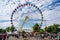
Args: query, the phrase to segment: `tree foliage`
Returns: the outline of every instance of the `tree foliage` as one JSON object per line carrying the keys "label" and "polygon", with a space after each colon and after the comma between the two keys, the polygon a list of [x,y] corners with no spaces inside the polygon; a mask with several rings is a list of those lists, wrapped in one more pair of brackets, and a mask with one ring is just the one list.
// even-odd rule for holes
{"label": "tree foliage", "polygon": [[38,23],[36,23],[33,27],[33,32],[40,32],[41,26],[40,28]]}
{"label": "tree foliage", "polygon": [[2,33],[6,33],[6,32],[5,28],[3,31],[2,29]]}
{"label": "tree foliage", "polygon": [[4,29],[0,29],[0,33],[6,33],[6,30]]}
{"label": "tree foliage", "polygon": [[15,31],[15,27],[13,26],[11,26],[10,29],[11,32],[14,32]]}
{"label": "tree foliage", "polygon": [[58,33],[58,31],[60,31],[60,30],[58,30],[60,28],[58,28],[60,25],[58,24],[55,24],[51,25],[47,27],[45,27],[45,31],[49,32],[50,33]]}
{"label": "tree foliage", "polygon": [[14,26],[10,26],[12,27],[7,27],[6,30],[7,32],[12,31],[10,32],[14,32],[15,28]]}
{"label": "tree foliage", "polygon": [[8,33],[10,31],[10,27],[7,27],[6,30]]}
{"label": "tree foliage", "polygon": [[44,33],[45,31],[40,27],[38,23],[36,23],[33,27],[33,32],[37,32]]}
{"label": "tree foliage", "polygon": [[2,30],[4,29],[0,29],[0,33],[2,33]]}

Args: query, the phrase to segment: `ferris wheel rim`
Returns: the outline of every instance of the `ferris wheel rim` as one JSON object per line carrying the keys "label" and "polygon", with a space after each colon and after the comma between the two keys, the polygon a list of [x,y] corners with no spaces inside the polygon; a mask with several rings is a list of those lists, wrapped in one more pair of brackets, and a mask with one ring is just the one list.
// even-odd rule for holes
{"label": "ferris wheel rim", "polygon": [[43,16],[42,12],[36,5],[29,3],[27,4],[22,4],[17,6],[13,11],[11,15],[11,22],[12,26],[14,26],[13,21],[13,16],[17,9],[24,6],[32,6],[38,9],[39,13],[40,15],[41,13],[41,22],[40,26],[42,26],[43,22]]}

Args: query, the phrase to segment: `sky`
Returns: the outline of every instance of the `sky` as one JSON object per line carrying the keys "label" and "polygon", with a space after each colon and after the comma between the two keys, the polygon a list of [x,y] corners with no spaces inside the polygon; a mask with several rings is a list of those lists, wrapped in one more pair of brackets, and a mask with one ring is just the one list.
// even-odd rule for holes
{"label": "sky", "polygon": [[[14,10],[18,5],[25,4],[25,3],[28,3],[28,2],[37,6],[37,7],[39,7],[40,10],[41,10],[44,18],[44,20],[42,26],[43,29],[45,26],[48,26],[56,23],[56,24],[60,24],[60,0],[0,0],[0,28],[2,28],[5,29],[7,27],[11,26],[11,22],[10,22],[11,19],[10,18],[11,18],[11,15]],[[40,14],[31,14],[31,15],[29,14],[30,17],[32,18],[32,17],[36,19],[38,18],[39,19],[40,16]],[[19,23],[17,22],[19,20],[17,19],[14,23],[15,26],[18,26],[16,27],[18,29],[18,28],[21,28],[19,27],[20,25],[17,25],[23,23],[21,21]],[[36,21],[34,21],[34,23],[31,22],[30,25],[27,23],[27,24],[25,24],[26,26],[23,27],[23,28],[29,28],[30,29],[31,27],[30,27],[32,24],[34,24]],[[20,16],[19,18],[22,19],[23,17],[21,18],[21,14],[24,14],[21,12],[21,14],[19,14],[19,8],[18,11],[15,11],[18,12],[18,14],[15,14],[14,17]],[[26,10],[23,8],[23,12],[26,12]],[[37,20],[38,23],[40,23],[40,21],[39,20]],[[31,17],[31,15],[35,15]],[[37,12],[39,12],[37,11]],[[28,10],[28,9],[27,10]],[[35,9],[34,9],[35,10]],[[33,13],[33,12],[32,12]],[[27,15],[27,14],[26,14]],[[28,25],[27,24],[28,24]]]}

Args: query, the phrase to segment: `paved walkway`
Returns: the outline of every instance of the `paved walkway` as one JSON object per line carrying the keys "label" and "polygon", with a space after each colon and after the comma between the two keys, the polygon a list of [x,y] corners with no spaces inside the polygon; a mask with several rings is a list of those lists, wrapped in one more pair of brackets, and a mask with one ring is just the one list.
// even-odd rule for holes
{"label": "paved walkway", "polygon": [[[15,37],[11,37],[13,36],[9,37],[9,39],[7,40],[25,40],[21,37],[17,38]],[[29,40],[52,40],[50,39],[45,39],[37,38],[39,39],[32,37],[26,39]]]}

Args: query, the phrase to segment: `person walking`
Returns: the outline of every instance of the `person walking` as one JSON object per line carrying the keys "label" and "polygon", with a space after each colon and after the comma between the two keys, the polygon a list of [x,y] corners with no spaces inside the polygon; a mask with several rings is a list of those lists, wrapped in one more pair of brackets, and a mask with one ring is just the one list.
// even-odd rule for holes
{"label": "person walking", "polygon": [[7,36],[4,32],[2,35],[2,40],[6,40],[6,36]]}

